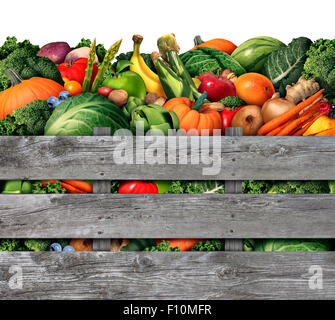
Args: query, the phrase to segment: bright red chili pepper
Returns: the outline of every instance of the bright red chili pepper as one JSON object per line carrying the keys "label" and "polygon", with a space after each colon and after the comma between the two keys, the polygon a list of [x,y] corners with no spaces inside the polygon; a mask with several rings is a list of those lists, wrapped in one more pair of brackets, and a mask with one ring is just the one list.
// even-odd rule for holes
{"label": "bright red chili pepper", "polygon": [[118,193],[158,193],[158,188],[156,184],[154,183],[135,180],[134,180],[132,181],[126,181],[121,183],[119,187]]}
{"label": "bright red chili pepper", "polygon": [[222,123],[222,134],[225,135],[225,128],[230,127],[231,125],[232,120],[234,116],[243,106],[237,108],[225,107],[223,111],[220,112]]}
{"label": "bright red chili pepper", "polygon": [[[71,64],[67,62],[65,62],[57,66],[57,67],[61,74],[62,78],[66,78],[69,80],[77,81],[78,82],[82,85],[85,76],[85,72],[87,65],[88,59],[86,58],[79,58]],[[91,83],[92,84],[98,71],[98,67],[94,63],[93,65],[93,69]]]}

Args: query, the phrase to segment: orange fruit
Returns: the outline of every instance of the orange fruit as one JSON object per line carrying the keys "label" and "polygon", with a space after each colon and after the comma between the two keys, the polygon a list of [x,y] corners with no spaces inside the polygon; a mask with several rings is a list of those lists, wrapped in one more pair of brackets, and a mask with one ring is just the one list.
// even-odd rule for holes
{"label": "orange fruit", "polygon": [[243,100],[249,105],[257,105],[262,107],[265,102],[272,97],[275,92],[274,87],[270,79],[265,76],[258,73],[247,73],[240,76],[234,83],[236,90],[237,96]]}

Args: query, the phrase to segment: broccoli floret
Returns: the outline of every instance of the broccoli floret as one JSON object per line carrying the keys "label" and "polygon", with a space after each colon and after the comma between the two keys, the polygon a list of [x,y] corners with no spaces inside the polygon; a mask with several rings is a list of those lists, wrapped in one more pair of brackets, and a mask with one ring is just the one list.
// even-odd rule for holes
{"label": "broccoli floret", "polygon": [[0,49],[0,58],[1,60],[5,58],[12,52],[18,48],[17,38],[15,37],[7,37],[6,40]]}
{"label": "broccoli floret", "polygon": [[7,37],[5,42],[4,43],[0,48],[0,60],[4,59],[11,53],[15,50],[17,49],[30,48],[31,51],[32,49],[33,55],[37,53],[39,49],[39,46],[32,45],[29,40],[25,40],[22,42],[17,42],[17,38],[15,37]]}
{"label": "broccoli floret", "polygon": [[43,135],[45,125],[51,115],[53,110],[48,107],[46,101],[40,100],[35,100],[24,107],[14,110],[12,114],[1,120],[0,121],[0,135],[17,135],[21,136],[26,135]]}
{"label": "broccoli floret", "polygon": [[41,184],[41,182],[34,182],[32,185],[32,193],[35,194],[64,194],[66,191],[66,189],[62,188],[60,181],[58,181],[54,183],[46,183],[44,188]]}
{"label": "broccoli floret", "polygon": [[[103,44],[98,44],[96,47],[96,53],[98,57],[100,63],[101,62],[102,62],[105,56],[107,51],[105,48]],[[81,40],[75,48],[87,47],[91,47],[91,43],[92,43],[90,39],[86,39],[82,38]]]}
{"label": "broccoli floret", "polygon": [[62,247],[63,248],[67,245],[69,245],[70,240],[66,239],[26,239],[24,242],[24,244],[29,251],[33,251],[37,252],[42,251],[49,251],[50,249],[50,245],[55,242],[59,243]]}
{"label": "broccoli floret", "polygon": [[165,252],[180,251],[180,249],[179,247],[175,247],[173,248],[169,247],[170,243],[171,242],[163,240],[162,242],[155,246],[145,248],[144,251],[148,251],[155,252],[161,251]]}
{"label": "broccoli floret", "polygon": [[75,48],[88,47],[92,46],[91,45],[91,40],[89,39],[82,38]]}
{"label": "broccoli floret", "polygon": [[279,182],[275,182],[271,188],[268,192],[269,193],[278,193],[299,194],[318,194],[329,193],[329,189],[328,182],[326,181],[283,181]]}
{"label": "broccoli floret", "polygon": [[218,101],[221,102],[225,107],[236,108],[243,106],[247,104],[245,101],[240,98],[236,96],[228,96]]}
{"label": "broccoli floret", "polygon": [[320,84],[321,88],[325,88],[325,94],[327,94],[327,98],[331,99],[335,97],[335,39],[333,40],[319,39],[313,43],[307,52],[307,59],[304,66],[304,70],[303,75],[308,79],[314,79]]}
{"label": "broccoli floret", "polygon": [[224,247],[224,242],[218,239],[211,239],[213,240],[201,241],[200,241],[193,246],[191,250],[192,251],[223,251]]}
{"label": "broccoli floret", "polygon": [[[64,81],[63,83],[62,77],[56,66],[49,58],[43,57],[32,57],[27,60],[27,62],[31,68],[32,66],[33,68],[38,74],[40,76],[44,78],[50,79],[59,83],[63,85]],[[23,78],[26,79],[28,78]]]}
{"label": "broccoli floret", "polygon": [[0,251],[22,251],[22,244],[20,240],[16,239],[1,239],[0,242]]}
{"label": "broccoli floret", "polygon": [[245,182],[244,180],[242,184],[243,188],[243,193],[259,194],[266,193],[269,191],[272,185],[271,181],[262,181],[250,180],[246,180]]}
{"label": "broccoli floret", "polygon": [[37,252],[41,251],[45,251],[49,250],[50,245],[52,244],[52,240],[44,239],[26,239],[24,242],[24,244],[29,251],[33,251]]}
{"label": "broccoli floret", "polygon": [[62,79],[61,75],[55,64],[49,59],[44,57],[37,57],[35,50],[31,47],[26,47],[22,49],[16,49],[4,59],[0,63],[0,90],[5,90],[11,86],[11,80],[5,72],[9,69],[15,70],[14,71],[25,80],[34,77],[41,77],[50,79],[55,81],[63,85],[64,83]]}
{"label": "broccoli floret", "polygon": [[299,194],[308,194],[329,193],[328,181],[260,181],[248,180],[243,182],[243,193],[259,194],[268,193],[276,193]]}

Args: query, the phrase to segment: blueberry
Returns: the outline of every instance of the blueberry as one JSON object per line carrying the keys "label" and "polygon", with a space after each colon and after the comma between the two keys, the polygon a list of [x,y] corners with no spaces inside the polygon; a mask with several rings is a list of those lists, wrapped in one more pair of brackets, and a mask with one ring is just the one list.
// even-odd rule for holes
{"label": "blueberry", "polygon": [[75,251],[75,250],[72,246],[68,245],[64,247],[63,250],[63,251],[70,252]]}
{"label": "blueberry", "polygon": [[60,244],[58,243],[54,243],[50,245],[50,251],[61,252],[62,250],[62,248]]}
{"label": "blueberry", "polygon": [[56,108],[56,107],[61,101],[57,98],[53,96],[52,96],[47,99],[47,103],[49,107],[49,108],[53,109]]}
{"label": "blueberry", "polygon": [[58,99],[61,101],[63,101],[71,97],[71,94],[67,91],[63,91],[59,93]]}

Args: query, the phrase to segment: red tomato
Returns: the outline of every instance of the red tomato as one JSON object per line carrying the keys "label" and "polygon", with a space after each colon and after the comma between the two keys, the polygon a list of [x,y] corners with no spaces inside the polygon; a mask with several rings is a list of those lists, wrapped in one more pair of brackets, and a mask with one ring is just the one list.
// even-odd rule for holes
{"label": "red tomato", "polygon": [[121,183],[119,187],[118,193],[158,193],[158,188],[155,183],[140,181],[134,180],[132,181],[126,181]]}
{"label": "red tomato", "polygon": [[66,90],[72,95],[70,96],[74,96],[81,93],[82,89],[82,87],[80,83],[76,81],[69,81],[64,84],[65,91]]}
{"label": "red tomato", "polygon": [[[83,80],[84,82],[85,73],[88,61],[88,59],[86,58],[79,58],[71,64],[67,62],[65,62],[57,66],[57,67],[61,74],[62,78],[65,78],[69,80],[73,80],[79,82],[82,86]],[[95,78],[98,71],[98,67],[94,63],[93,65],[93,69],[92,73],[91,84],[92,84]]]}
{"label": "red tomato", "polygon": [[112,93],[113,89],[109,87],[102,87],[98,89],[98,93],[103,96],[108,97],[108,96],[110,93],[111,91]]}

